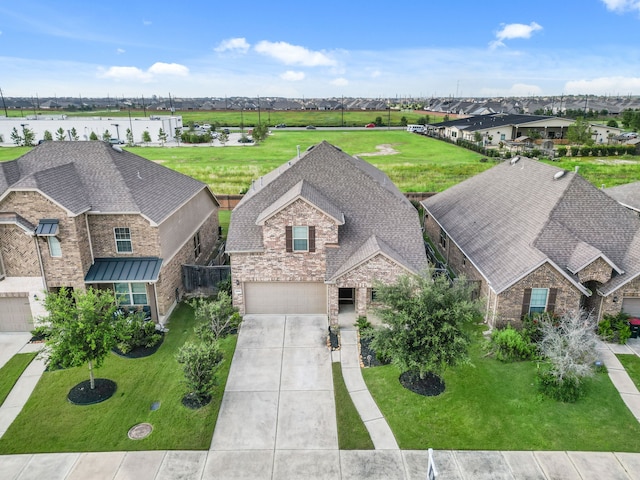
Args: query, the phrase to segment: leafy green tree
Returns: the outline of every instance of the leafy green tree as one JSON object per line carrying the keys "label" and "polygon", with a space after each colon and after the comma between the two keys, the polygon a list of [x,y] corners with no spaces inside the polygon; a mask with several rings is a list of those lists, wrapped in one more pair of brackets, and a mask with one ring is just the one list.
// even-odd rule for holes
{"label": "leafy green tree", "polygon": [[257,125],[253,128],[252,135],[253,140],[257,143],[264,141],[267,137],[269,132],[269,128],[266,123],[262,123]]}
{"label": "leafy green tree", "polygon": [[69,132],[72,140],[75,141],[79,141],[80,138],[74,126]]}
{"label": "leafy green tree", "polygon": [[211,398],[211,391],[217,383],[215,375],[222,361],[223,357],[219,349],[217,342],[205,343],[207,342],[187,342],[180,349],[176,357],[177,361],[183,365],[183,370],[188,391],[187,396],[194,396],[198,403],[201,405],[208,403]]}
{"label": "leafy green tree", "polygon": [[93,141],[97,141],[98,139],[98,137],[96,133],[92,131],[89,137],[90,140]]}
{"label": "leafy green tree", "polygon": [[374,121],[374,124],[377,126],[381,126],[383,125],[383,121],[381,116],[377,116]]}
{"label": "leafy green tree", "polygon": [[19,146],[34,146],[35,138],[35,132],[25,126],[22,126],[22,134],[14,127],[10,135],[11,138],[14,143]]}
{"label": "leafy green tree", "polygon": [[112,136],[108,129],[106,129],[102,135],[102,140],[108,142],[112,137]]}
{"label": "leafy green tree", "polygon": [[618,128],[618,122],[616,120],[612,119],[610,119],[607,123],[606,125],[609,127]]}
{"label": "leafy green tree", "polygon": [[43,136],[43,140],[48,141],[52,141],[53,139],[52,134],[50,131],[46,130],[45,131]]}
{"label": "leafy green tree", "polygon": [[130,128],[127,128],[126,133],[126,135],[127,145],[131,147],[132,146],[134,146],[134,139],[133,134]]}
{"label": "leafy green tree", "polygon": [[227,132],[221,131],[218,137],[219,142],[224,146],[228,142],[229,138],[229,134],[225,133]]}
{"label": "leafy green tree", "polygon": [[117,308],[115,296],[111,290],[95,290],[90,288],[86,291],[70,291],[63,287],[57,292],[50,292],[45,296],[44,306],[49,316],[44,320],[50,323],[50,334],[46,344],[49,365],[58,365],[64,368],[81,366],[88,363],[91,389],[95,388],[93,367],[101,367],[104,360],[116,343],[118,336],[119,323],[114,320]]}
{"label": "leafy green tree", "polygon": [[158,140],[160,141],[161,145],[164,145],[167,140],[168,136],[166,132],[161,128],[160,127],[158,134]]}
{"label": "leafy green tree", "polygon": [[151,142],[151,136],[148,130],[144,130],[142,134],[142,141],[147,144]]}
{"label": "leafy green tree", "polygon": [[18,131],[16,127],[14,127],[11,132],[10,137],[14,143],[18,146],[21,146],[23,142],[23,138]]}
{"label": "leafy green tree", "polygon": [[226,291],[220,290],[215,300],[210,300],[202,298],[193,299],[189,304],[194,310],[194,316],[196,321],[200,324],[196,329],[199,337],[206,342],[216,341],[238,327],[240,323],[241,319],[236,308],[233,306],[231,297]]}
{"label": "leafy green tree", "polygon": [[[178,127],[176,127],[174,132],[176,140],[178,144],[178,147],[180,144],[180,140],[182,133],[180,128]],[[194,131],[193,124],[193,122],[190,122],[191,125],[190,126],[189,131]]]}
{"label": "leafy green tree", "polygon": [[406,117],[407,116],[402,116],[400,120],[400,125],[406,127],[408,125],[408,121]]}
{"label": "leafy green tree", "polygon": [[438,275],[433,278],[428,270],[422,276],[401,276],[394,285],[376,285],[377,299],[383,304],[379,311],[386,328],[376,330],[372,343],[374,350],[387,358],[402,371],[416,373],[423,379],[429,373],[441,375],[447,366],[452,366],[467,360],[467,351],[470,341],[466,325],[482,317],[477,304],[471,300],[471,286],[463,279],[459,279],[451,285],[445,276]]}
{"label": "leafy green tree", "polygon": [[474,140],[476,144],[480,145],[482,141],[482,135],[479,131],[475,131],[477,132],[474,132]]}
{"label": "leafy green tree", "polygon": [[582,117],[578,117],[573,124],[568,127],[567,134],[567,139],[573,144],[586,144],[588,145],[593,143],[592,133],[588,122]]}
{"label": "leafy green tree", "polygon": [[56,134],[56,141],[64,141],[68,138],[67,137],[66,133],[62,127],[61,127],[55,132]]}

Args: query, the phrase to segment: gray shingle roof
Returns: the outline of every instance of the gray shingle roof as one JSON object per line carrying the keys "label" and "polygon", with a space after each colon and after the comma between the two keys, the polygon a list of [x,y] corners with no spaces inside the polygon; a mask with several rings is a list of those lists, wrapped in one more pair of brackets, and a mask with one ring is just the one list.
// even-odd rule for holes
{"label": "gray shingle roof", "polygon": [[278,202],[302,181],[311,187],[309,191],[316,191],[324,200],[315,199],[325,209],[331,209],[344,215],[345,223],[338,227],[340,249],[328,249],[326,279],[330,279],[346,264],[353,261],[352,256],[359,256],[364,245],[375,235],[380,250],[412,270],[417,272],[426,267],[426,256],[417,211],[388,178],[385,174],[363,160],[349,155],[326,142],[322,142],[296,159],[287,162],[254,183],[247,194],[232,212],[227,242],[227,252],[263,251],[262,227],[256,224],[260,214]]}
{"label": "gray shingle roof", "polygon": [[522,157],[516,164],[505,162],[422,202],[427,210],[443,227],[451,238],[484,275],[498,293],[541,264],[548,261],[558,266],[564,274],[578,285],[577,277],[569,270],[590,259],[601,257],[624,274],[614,276],[600,291],[609,292],[640,273],[640,255],[636,255],[640,239],[640,219],[575,173],[567,171],[561,178],[554,178],[561,169]]}
{"label": "gray shingle roof", "polygon": [[634,182],[614,187],[611,187],[604,190],[607,194],[623,205],[640,212],[640,182]]}
{"label": "gray shingle roof", "polygon": [[93,141],[68,142],[63,141],[47,141],[16,160],[3,163],[0,169],[0,195],[4,195],[9,189],[38,189],[74,214],[89,210],[104,213],[140,213],[158,225],[184,203],[207,186],[201,182],[131,153],[113,148],[105,142]]}

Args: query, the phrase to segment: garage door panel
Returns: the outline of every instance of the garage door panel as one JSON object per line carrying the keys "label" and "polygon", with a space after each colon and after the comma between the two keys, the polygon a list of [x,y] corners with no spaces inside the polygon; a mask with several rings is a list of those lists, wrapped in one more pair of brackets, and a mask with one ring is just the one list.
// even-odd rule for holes
{"label": "garage door panel", "polygon": [[34,328],[28,296],[13,296],[11,297],[0,297],[0,332],[29,332]]}
{"label": "garage door panel", "polygon": [[623,312],[628,314],[633,317],[637,317],[640,318],[640,297],[627,297],[623,298],[622,309]]}
{"label": "garage door panel", "polygon": [[244,284],[245,308],[247,314],[327,314],[326,287],[325,283],[309,282],[250,282]]}

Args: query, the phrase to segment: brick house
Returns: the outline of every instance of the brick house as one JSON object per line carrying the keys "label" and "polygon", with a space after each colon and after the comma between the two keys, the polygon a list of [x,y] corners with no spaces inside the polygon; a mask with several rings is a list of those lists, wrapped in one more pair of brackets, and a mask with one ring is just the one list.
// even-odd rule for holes
{"label": "brick house", "polygon": [[182,293],[181,265],[185,263],[203,263],[218,240],[217,201],[208,187],[203,183],[104,142],[49,142],[43,143],[18,159],[0,164],[0,309],[11,313],[1,316],[0,330],[30,330],[32,317],[44,314],[40,301],[44,291],[53,291],[63,286],[83,290],[89,286],[114,289],[122,306],[144,310],[157,322],[165,319]]}
{"label": "brick house", "polygon": [[424,229],[453,270],[478,283],[477,293],[486,303],[486,321],[492,325],[517,322],[526,314],[546,311],[560,314],[581,308],[592,311],[599,320],[604,313],[626,312],[640,317],[640,218],[585,180],[576,172],[570,172],[523,157],[515,157],[424,201]]}
{"label": "brick house", "polygon": [[328,142],[322,142],[252,183],[248,192],[232,213],[226,249],[230,257],[234,305],[243,313],[314,314],[328,314],[332,323],[336,323],[341,303],[353,303],[358,315],[365,315],[375,293],[374,281],[392,282],[400,275],[420,272],[427,264],[418,212],[384,173],[359,158],[350,156]]}

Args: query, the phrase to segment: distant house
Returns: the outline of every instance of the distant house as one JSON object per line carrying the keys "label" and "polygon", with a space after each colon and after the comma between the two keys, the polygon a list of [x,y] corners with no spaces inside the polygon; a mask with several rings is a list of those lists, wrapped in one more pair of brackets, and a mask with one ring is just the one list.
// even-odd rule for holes
{"label": "distant house", "polygon": [[217,201],[206,184],[104,142],[49,142],[43,143],[16,160],[0,163],[0,285],[0,331],[30,330],[32,317],[44,313],[39,301],[45,291],[55,291],[62,287],[81,290],[90,287],[113,289],[122,307],[145,310],[155,322],[163,322],[183,293],[181,264],[206,262],[218,238]]}
{"label": "distant house", "polygon": [[519,321],[524,315],[544,311],[560,314],[583,307],[600,319],[604,313],[626,312],[640,317],[640,218],[574,172],[568,172],[527,158],[515,157],[422,202],[425,209],[424,228],[453,270],[477,282],[477,293],[486,303],[486,322],[493,325]]}
{"label": "distant house", "polygon": [[257,313],[298,314],[328,314],[331,322],[337,322],[340,304],[354,304],[357,315],[365,315],[375,295],[374,287],[376,280],[387,284],[403,274],[417,274],[426,267],[427,262],[417,210],[395,186],[384,173],[359,158],[353,157],[326,142],[322,142],[254,182],[232,213],[226,248],[230,257],[234,303],[242,314]]}

